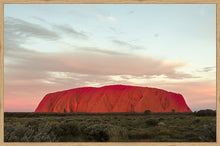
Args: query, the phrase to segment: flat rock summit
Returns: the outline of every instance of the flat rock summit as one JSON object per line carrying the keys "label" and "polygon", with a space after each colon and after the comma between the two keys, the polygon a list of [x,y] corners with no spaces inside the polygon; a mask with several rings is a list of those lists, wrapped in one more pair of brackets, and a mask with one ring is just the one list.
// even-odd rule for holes
{"label": "flat rock summit", "polygon": [[111,86],[95,87],[88,87],[76,88],[68,90],[51,93],[47,94],[42,100],[39,104],[35,111],[36,112],[58,112],[62,113],[77,112],[100,113],[119,112],[134,112],[141,113],[149,109],[152,112],[172,112],[173,109],[176,112],[191,112],[190,108],[187,105],[182,95],[176,93],[170,92],[160,89],[145,87],[132,86],[120,85],[109,85]]}

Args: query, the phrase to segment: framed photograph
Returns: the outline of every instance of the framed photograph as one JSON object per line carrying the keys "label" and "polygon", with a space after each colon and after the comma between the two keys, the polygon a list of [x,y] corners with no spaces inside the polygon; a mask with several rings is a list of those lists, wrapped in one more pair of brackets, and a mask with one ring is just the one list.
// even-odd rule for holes
{"label": "framed photograph", "polygon": [[219,78],[219,39],[220,3],[213,0],[184,1],[172,0],[162,1],[158,0],[152,1],[125,1],[121,0],[117,1],[54,1],[2,0],[0,4],[1,8],[1,47],[0,52],[1,88],[0,103],[1,125],[0,129],[1,133],[0,141],[1,145],[28,145],[33,144],[46,145],[50,144],[65,145],[146,145],[195,145],[206,144],[212,146],[219,145]]}

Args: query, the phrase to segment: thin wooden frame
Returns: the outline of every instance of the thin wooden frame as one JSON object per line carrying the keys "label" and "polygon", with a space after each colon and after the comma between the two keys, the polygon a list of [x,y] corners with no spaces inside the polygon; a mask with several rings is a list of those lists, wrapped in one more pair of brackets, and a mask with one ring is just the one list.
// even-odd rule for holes
{"label": "thin wooden frame", "polygon": [[[107,145],[105,146],[116,145],[121,146],[126,144],[127,146],[131,146],[135,145],[140,146],[155,146],[159,145],[164,146],[180,146],[178,145],[194,146],[198,145],[203,146],[220,146],[220,89],[220,75],[219,77],[220,69],[220,0],[1,0],[0,3],[0,146],[7,146],[11,145],[22,146],[37,145],[46,146],[50,146],[54,145],[59,146],[94,146],[98,146]],[[216,123],[217,121],[216,129],[217,132],[216,135],[217,142],[210,142],[206,143],[198,142],[194,143],[190,142],[179,143],[173,142],[172,143],[166,142],[161,142],[157,143],[153,142],[141,142],[117,143],[113,142],[103,143],[96,143],[76,142],[72,143],[68,142],[62,143],[63,142],[55,143],[50,143],[46,142],[40,143],[27,143],[29,142],[21,143],[5,143],[4,140],[4,83],[4,4],[128,4],[126,3],[133,4],[216,4],[216,99]]]}

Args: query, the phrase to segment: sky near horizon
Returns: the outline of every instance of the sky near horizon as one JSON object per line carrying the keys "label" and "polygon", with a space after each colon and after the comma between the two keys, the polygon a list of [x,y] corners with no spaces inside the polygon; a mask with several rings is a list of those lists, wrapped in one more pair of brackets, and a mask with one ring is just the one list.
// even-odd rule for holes
{"label": "sky near horizon", "polygon": [[4,112],[33,112],[36,108],[44,96],[49,93],[74,88],[88,86],[98,87],[107,85],[120,84],[160,88],[172,92],[181,93],[184,97],[187,104],[193,111],[203,109],[216,109],[216,4],[4,4],[4,11]]}

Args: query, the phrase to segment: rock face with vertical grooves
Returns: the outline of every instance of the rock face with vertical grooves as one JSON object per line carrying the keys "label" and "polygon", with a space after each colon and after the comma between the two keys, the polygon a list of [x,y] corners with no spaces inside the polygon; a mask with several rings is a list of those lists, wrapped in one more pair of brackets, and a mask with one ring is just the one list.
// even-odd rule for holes
{"label": "rock face with vertical grooves", "polygon": [[79,112],[98,113],[121,112],[136,112],[140,113],[146,110],[150,110],[152,112],[171,112],[173,109],[176,112],[191,112],[190,108],[187,105],[182,95],[176,93],[170,92],[163,90],[154,88],[133,86],[117,85],[112,85],[108,86],[105,86],[97,88],[95,87],[86,87],[78,88],[47,94],[42,100],[34,112],[58,112],[62,113],[67,112]]}

